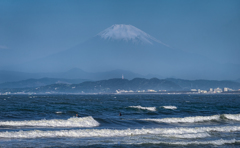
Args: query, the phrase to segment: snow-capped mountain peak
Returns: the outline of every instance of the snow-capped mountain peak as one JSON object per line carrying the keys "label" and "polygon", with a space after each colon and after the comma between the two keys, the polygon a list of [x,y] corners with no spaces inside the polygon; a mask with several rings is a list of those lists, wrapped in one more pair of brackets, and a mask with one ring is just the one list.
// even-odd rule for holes
{"label": "snow-capped mountain peak", "polygon": [[148,44],[152,44],[155,42],[157,42],[163,44],[163,43],[152,37],[148,34],[137,28],[131,25],[119,24],[115,24],[101,32],[97,35],[104,39],[113,40],[123,40],[128,42],[131,41],[135,43]]}

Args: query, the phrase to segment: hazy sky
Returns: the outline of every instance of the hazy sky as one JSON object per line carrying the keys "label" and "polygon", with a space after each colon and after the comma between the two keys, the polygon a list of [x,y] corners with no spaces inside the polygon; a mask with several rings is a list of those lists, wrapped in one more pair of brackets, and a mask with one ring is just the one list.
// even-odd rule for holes
{"label": "hazy sky", "polygon": [[131,0],[118,0],[103,0],[89,1],[70,0],[66,1],[58,0],[0,0],[0,67],[22,63],[46,56],[72,47],[87,40],[103,30],[114,24],[130,24],[144,31],[159,40],[175,48],[189,52],[200,54],[221,63],[229,63],[240,64],[240,0],[157,0],[153,1]]}

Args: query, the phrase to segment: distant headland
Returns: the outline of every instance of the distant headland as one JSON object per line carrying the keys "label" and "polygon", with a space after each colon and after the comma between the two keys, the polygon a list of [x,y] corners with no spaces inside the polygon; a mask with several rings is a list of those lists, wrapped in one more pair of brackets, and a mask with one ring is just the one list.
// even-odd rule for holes
{"label": "distant headland", "polygon": [[[22,85],[15,83],[16,88],[12,87],[9,83],[9,87],[2,85],[0,89],[0,95],[21,94],[137,94],[148,94],[152,93],[157,94],[225,94],[240,93],[240,83],[232,81],[203,80],[192,80],[174,79],[172,78],[166,79],[150,78],[152,79],[139,78],[135,78],[131,80],[126,79],[122,78],[118,78],[105,80],[95,81],[86,81],[78,83],[79,84],[66,83],[59,81],[56,83],[48,84],[43,86],[33,87],[35,86],[29,87],[19,87]],[[27,82],[31,83],[37,83],[33,80]],[[31,86],[30,84],[26,86]]]}

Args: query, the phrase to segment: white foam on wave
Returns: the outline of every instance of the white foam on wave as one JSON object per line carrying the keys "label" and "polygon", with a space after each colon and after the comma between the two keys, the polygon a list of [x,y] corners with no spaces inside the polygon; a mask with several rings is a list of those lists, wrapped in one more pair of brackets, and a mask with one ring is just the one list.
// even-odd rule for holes
{"label": "white foam on wave", "polygon": [[57,119],[45,120],[46,119],[38,120],[34,120],[16,121],[2,121],[0,122],[0,126],[29,126],[46,127],[93,127],[101,125],[92,117],[90,116],[86,117],[78,118],[77,117],[73,117],[66,120],[61,119]]}
{"label": "white foam on wave", "polygon": [[[86,137],[107,137],[126,136],[134,136],[138,135],[155,134],[161,134],[166,137],[166,136],[173,137],[177,134],[182,134],[187,133],[185,134],[192,133],[201,134],[188,129],[136,129],[130,130],[132,129],[122,130],[100,129],[101,130],[96,129],[87,129],[83,130],[69,130],[51,131],[47,131],[35,130],[29,131],[9,132],[0,132],[0,137],[3,138],[32,138],[51,137],[79,137],[77,138]],[[207,133],[203,133],[204,135]],[[195,136],[192,137],[195,138]]]}
{"label": "white foam on wave", "polygon": [[220,115],[214,115],[212,116],[199,116],[191,117],[175,118],[170,118],[154,119],[141,119],[139,120],[152,121],[156,122],[171,123],[188,123],[201,122],[205,121],[218,120],[220,119]]}
{"label": "white foam on wave", "polygon": [[163,128],[141,129],[128,129],[124,130],[102,129],[89,129],[69,130],[49,131],[33,130],[29,131],[7,132],[0,132],[0,138],[31,138],[52,137],[75,137],[79,138],[88,137],[113,137],[126,136],[151,135],[169,137],[191,138],[201,138],[205,137],[210,136],[208,133],[213,131],[216,132],[231,132],[240,131],[240,126],[219,126],[217,127],[198,127],[192,128],[194,127],[188,128],[184,127],[168,128]]}
{"label": "white foam on wave", "polygon": [[185,139],[196,138],[201,138],[210,137],[210,135],[209,134],[205,132],[206,133],[201,133],[187,134],[172,134],[168,135],[170,134],[166,135],[164,135],[162,136],[169,137],[180,138],[184,139],[187,138]]}
{"label": "white foam on wave", "polygon": [[233,139],[226,140],[224,139],[220,139],[218,140],[199,141],[195,141],[181,142],[172,142],[158,141],[154,141],[148,142],[150,141],[144,142],[139,142],[135,144],[139,144],[152,143],[155,144],[162,144],[177,145],[209,145],[209,144],[218,146],[220,145],[229,144],[233,144],[237,142],[240,142],[239,140]]}
{"label": "white foam on wave", "polygon": [[240,121],[240,114],[223,114],[225,118],[230,119],[228,120],[233,120]]}
{"label": "white foam on wave", "polygon": [[146,110],[152,111],[156,111],[156,107],[149,107],[135,106],[128,106],[131,108],[136,108]]}
{"label": "white foam on wave", "polygon": [[215,145],[219,145],[230,144],[238,142],[237,140],[233,139],[229,140],[219,139],[220,140],[205,141],[198,141],[184,142],[174,142],[169,144],[180,145],[189,145],[194,144],[201,145],[199,144],[203,145],[210,144]]}
{"label": "white foam on wave", "polygon": [[172,109],[173,110],[178,108],[175,106],[162,106],[163,108],[168,109]]}

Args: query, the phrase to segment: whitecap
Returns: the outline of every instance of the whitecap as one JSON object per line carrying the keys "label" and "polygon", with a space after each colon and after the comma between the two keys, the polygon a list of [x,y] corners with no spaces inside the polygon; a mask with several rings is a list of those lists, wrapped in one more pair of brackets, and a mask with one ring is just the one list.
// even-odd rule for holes
{"label": "whitecap", "polygon": [[230,119],[228,120],[233,120],[240,121],[240,114],[223,114],[225,118]]}
{"label": "whitecap", "polygon": [[46,119],[38,120],[34,120],[16,121],[2,121],[0,122],[0,126],[25,126],[48,127],[93,127],[101,125],[92,117],[90,116],[86,117],[78,118],[77,117],[73,117],[66,120],[61,119],[57,119],[45,120]]}
{"label": "whitecap", "polygon": [[169,137],[180,138],[184,139],[187,138],[185,139],[197,138],[201,138],[210,137],[210,135],[208,133],[204,132],[203,133],[199,133],[189,134],[172,134],[164,135],[162,136]]}
{"label": "whitecap", "polygon": [[233,144],[233,143],[240,142],[234,139],[227,140],[221,139],[218,140],[206,141],[198,141],[184,142],[175,142],[169,143],[167,144],[178,145],[190,145],[194,144],[199,145],[205,145],[209,144],[216,145]]}
{"label": "whitecap", "polygon": [[144,110],[155,111],[156,111],[156,107],[144,107],[137,105],[139,106],[128,106],[131,108],[136,108]]}
{"label": "whitecap", "polygon": [[149,135],[153,135],[173,137],[188,138],[201,138],[205,137],[210,136],[208,133],[213,131],[218,132],[229,132],[240,131],[240,126],[221,126],[217,127],[202,127],[188,128],[184,127],[168,128],[162,128],[140,129],[128,129],[124,130],[104,129],[90,129],[68,130],[58,130],[50,131],[36,130],[24,131],[20,131],[14,132],[16,131],[6,132],[0,132],[0,138],[32,138],[53,137],[75,137],[79,138],[90,137],[117,137],[128,136]]}
{"label": "whitecap", "polygon": [[[149,143],[158,144],[162,144],[177,145],[209,145],[209,144],[218,146],[220,145],[229,144],[233,144],[237,142],[240,142],[239,140],[233,139],[226,140],[224,139],[218,139],[220,140],[216,140],[200,141],[191,141],[183,142],[185,141],[173,142],[157,141],[158,142],[154,141],[152,141]],[[145,144],[145,142],[137,142],[139,143],[135,143],[138,144]],[[150,142],[149,141],[147,142],[148,143]]]}
{"label": "whitecap", "polygon": [[165,109],[172,109],[173,110],[178,108],[175,106],[161,106]]}
{"label": "whitecap", "polygon": [[62,114],[62,112],[60,111],[58,111],[54,113],[58,114]]}
{"label": "whitecap", "polygon": [[156,122],[171,123],[188,123],[201,122],[205,121],[218,120],[220,119],[220,115],[214,115],[212,116],[197,116],[191,117],[175,118],[170,118],[154,119],[141,119],[139,120],[152,121]]}

